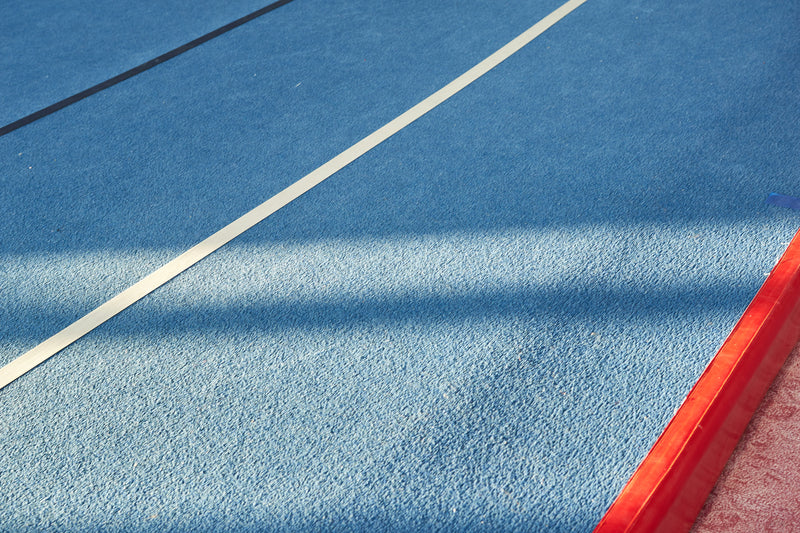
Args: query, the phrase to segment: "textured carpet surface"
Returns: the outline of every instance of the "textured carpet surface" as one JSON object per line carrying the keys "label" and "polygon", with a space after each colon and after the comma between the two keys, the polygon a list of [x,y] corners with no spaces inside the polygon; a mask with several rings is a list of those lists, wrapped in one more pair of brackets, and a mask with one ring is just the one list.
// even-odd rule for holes
{"label": "textured carpet surface", "polygon": [[264,6],[268,0],[229,0],[222,2],[207,0],[139,0],[135,2],[106,2],[95,0],[70,0],[63,2],[40,0],[4,0],[0,5],[0,101],[0,127],[101,82],[167,52]]}
{"label": "textured carpet surface", "polygon": [[[190,270],[0,392],[0,522],[15,530],[220,530],[591,531],[731,329],[800,223],[797,211],[765,204],[770,192],[800,197],[798,7],[776,2],[642,2],[590,0],[534,42],[452,99]],[[0,337],[0,363],[8,362],[437,90],[554,9],[558,2],[395,2],[299,0],[111,89],[0,138]]]}
{"label": "textured carpet surface", "polygon": [[800,359],[800,347],[796,347],[765,396],[694,525],[693,533],[747,533],[755,531],[788,533],[800,531],[800,476],[798,472],[798,458],[800,454]]}

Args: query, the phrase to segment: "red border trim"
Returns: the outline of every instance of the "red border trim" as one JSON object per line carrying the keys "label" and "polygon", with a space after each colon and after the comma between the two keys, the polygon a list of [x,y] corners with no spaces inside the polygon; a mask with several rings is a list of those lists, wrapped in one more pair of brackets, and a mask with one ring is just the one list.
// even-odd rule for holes
{"label": "red border trim", "polygon": [[787,357],[800,339],[800,231],[798,231],[781,258],[716,355],[699,379],[664,431],[595,529],[593,533],[628,532],[676,532],[689,530],[759,403]]}

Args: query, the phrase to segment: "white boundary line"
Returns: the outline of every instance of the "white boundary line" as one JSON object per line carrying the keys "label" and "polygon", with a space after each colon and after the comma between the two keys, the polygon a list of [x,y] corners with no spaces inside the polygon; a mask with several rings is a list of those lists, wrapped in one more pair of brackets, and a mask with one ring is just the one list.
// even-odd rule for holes
{"label": "white boundary line", "polygon": [[519,50],[587,0],[570,0],[551,13],[510,42],[444,87],[307,175],[193,247],[67,327],[9,363],[0,368],[0,390],[4,387],[145,296],[172,279],[204,258],[300,196],[445,101],[482,76]]}

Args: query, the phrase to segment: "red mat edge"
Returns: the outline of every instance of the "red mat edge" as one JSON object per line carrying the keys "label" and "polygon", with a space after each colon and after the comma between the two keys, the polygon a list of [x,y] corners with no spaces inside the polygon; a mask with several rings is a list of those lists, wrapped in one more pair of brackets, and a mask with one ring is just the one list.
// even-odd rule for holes
{"label": "red mat edge", "polygon": [[593,533],[628,532],[676,532],[689,530],[764,395],[788,356],[800,339],[800,229],[730,334],[656,442],[595,529]]}

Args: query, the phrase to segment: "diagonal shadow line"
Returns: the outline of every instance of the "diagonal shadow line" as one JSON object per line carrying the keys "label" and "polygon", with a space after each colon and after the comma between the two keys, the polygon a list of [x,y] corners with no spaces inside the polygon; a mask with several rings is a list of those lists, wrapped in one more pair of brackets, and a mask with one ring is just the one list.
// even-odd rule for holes
{"label": "diagonal shadow line", "polygon": [[205,43],[263,15],[291,2],[293,0],[277,0],[277,1],[244,16],[174,49],[91,87],[32,113],[0,128],[0,137],[67,107],[77,102],[120,83]]}

